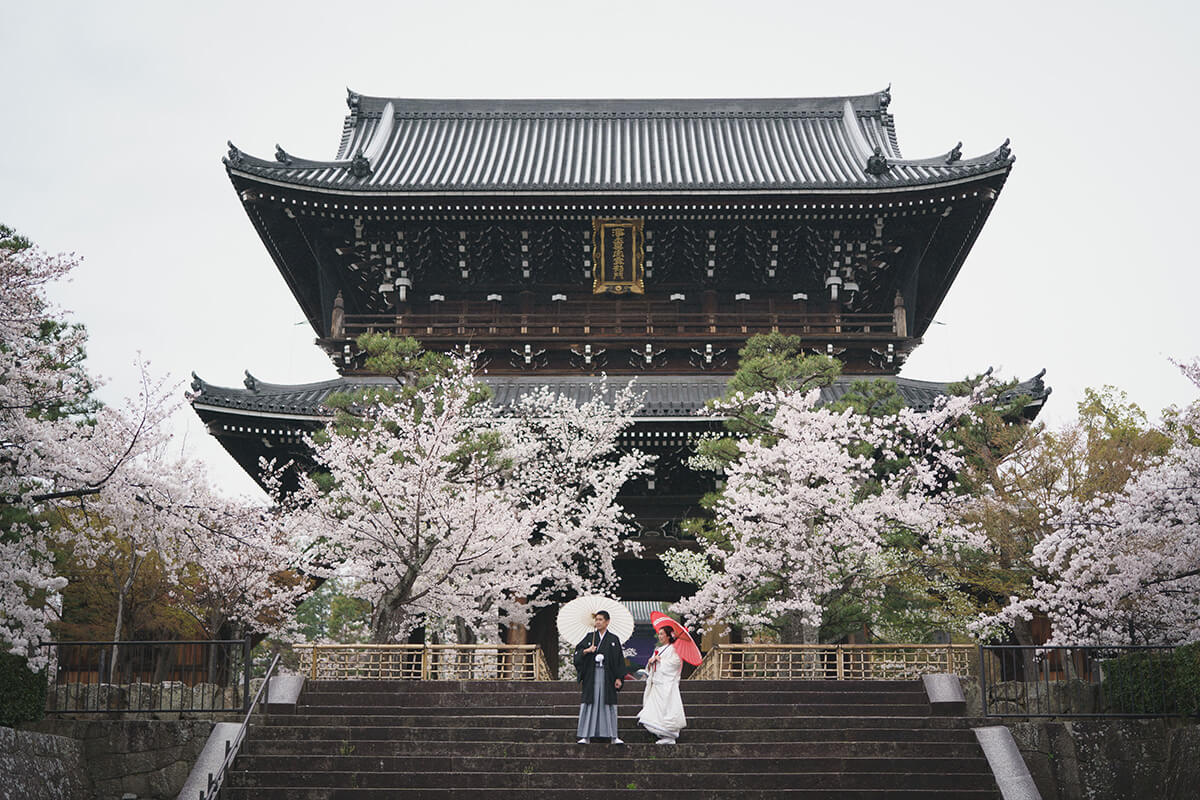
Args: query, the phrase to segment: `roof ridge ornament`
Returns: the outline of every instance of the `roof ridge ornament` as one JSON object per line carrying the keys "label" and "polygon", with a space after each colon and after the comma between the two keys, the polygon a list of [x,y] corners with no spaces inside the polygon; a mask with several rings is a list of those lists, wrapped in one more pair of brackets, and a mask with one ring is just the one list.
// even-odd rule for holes
{"label": "roof ridge ornament", "polygon": [[876,145],[873,153],[867,160],[865,168],[865,172],[870,175],[879,176],[886,174],[889,168],[889,163],[880,146]]}
{"label": "roof ridge ornament", "polygon": [[361,150],[351,159],[349,170],[352,176],[356,178],[362,179],[371,175],[373,171],[369,161]]}
{"label": "roof ridge ornament", "polygon": [[245,377],[243,382],[245,387],[250,391],[257,392],[258,388],[258,381],[248,370],[244,370]]}
{"label": "roof ridge ornament", "polygon": [[960,140],[955,146],[947,155],[946,160],[946,164],[952,164],[962,159],[962,150],[963,144]]}
{"label": "roof ridge ornament", "polygon": [[346,103],[352,115],[357,115],[361,99],[361,95],[347,87],[347,94]]}
{"label": "roof ridge ornament", "polygon": [[890,90],[891,86],[890,81],[888,85],[883,91],[879,93],[878,99],[881,110],[886,110],[890,104],[892,98]]}
{"label": "roof ridge ornament", "polygon": [[193,392],[202,392],[204,385],[204,383],[194,370],[191,373],[192,380],[190,386]]}
{"label": "roof ridge ornament", "polygon": [[230,140],[227,141],[228,153],[224,160],[226,164],[237,165],[243,161],[244,155]]}
{"label": "roof ridge ornament", "polygon": [[1010,139],[1006,138],[996,153],[995,161],[1001,162],[1002,161],[1007,161],[1011,155]]}
{"label": "roof ridge ornament", "polygon": [[276,145],[275,156],[276,161],[288,166],[292,165],[294,160],[292,156],[289,154],[277,143]]}

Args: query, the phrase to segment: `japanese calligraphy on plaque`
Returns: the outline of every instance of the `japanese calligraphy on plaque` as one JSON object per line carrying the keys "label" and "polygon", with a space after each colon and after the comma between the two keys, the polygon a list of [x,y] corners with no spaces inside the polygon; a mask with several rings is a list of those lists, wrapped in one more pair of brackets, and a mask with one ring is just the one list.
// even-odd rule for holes
{"label": "japanese calligraphy on plaque", "polygon": [[594,218],[593,223],[593,293],[644,294],[644,232],[642,219],[616,218]]}

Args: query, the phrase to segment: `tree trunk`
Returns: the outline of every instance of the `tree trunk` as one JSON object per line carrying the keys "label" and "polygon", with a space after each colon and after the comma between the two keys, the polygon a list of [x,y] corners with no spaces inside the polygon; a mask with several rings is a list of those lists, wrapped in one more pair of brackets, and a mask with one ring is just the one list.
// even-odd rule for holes
{"label": "tree trunk", "polygon": [[121,636],[122,635],[125,599],[132,586],[137,568],[136,560],[134,565],[118,593],[116,618],[113,635],[113,643],[109,667],[108,683],[117,683],[117,679]]}
{"label": "tree trunk", "polygon": [[[799,614],[792,611],[781,619],[780,631],[782,644],[795,644],[814,645],[818,643],[818,627],[803,622]],[[813,650],[806,649],[788,656],[789,677],[799,677],[811,679],[824,677],[820,673],[817,655]]]}
{"label": "tree trunk", "polygon": [[409,616],[403,603],[395,602],[387,602],[386,598],[372,611],[371,628],[371,642],[377,644],[394,644],[400,641],[402,636],[407,634]]}
{"label": "tree trunk", "polygon": [[781,643],[786,644],[817,644],[819,640],[819,627],[804,623],[799,614],[794,611],[781,617],[780,624]]}
{"label": "tree trunk", "polygon": [[1019,658],[1013,666],[1019,666],[1019,671],[1015,678],[1026,682],[1033,682],[1038,680],[1038,668],[1035,654],[1032,630],[1032,625],[1030,621],[1018,619],[1014,621],[1012,626],[1013,636],[1017,644],[1022,646]]}

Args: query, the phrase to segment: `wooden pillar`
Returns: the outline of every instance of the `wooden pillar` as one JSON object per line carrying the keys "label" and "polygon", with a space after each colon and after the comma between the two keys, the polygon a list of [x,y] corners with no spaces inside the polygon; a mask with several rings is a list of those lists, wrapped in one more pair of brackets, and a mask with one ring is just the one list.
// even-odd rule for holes
{"label": "wooden pillar", "polygon": [[897,291],[894,301],[894,308],[893,313],[894,321],[894,333],[899,336],[907,336],[906,308],[903,296]]}
{"label": "wooden pillar", "polygon": [[330,338],[342,338],[344,331],[344,298],[342,292],[339,290],[334,300],[331,317]]}
{"label": "wooden pillar", "polygon": [[716,333],[717,329],[715,316],[718,308],[717,293],[715,290],[709,289],[703,292],[702,301],[703,312],[706,316],[709,333]]}

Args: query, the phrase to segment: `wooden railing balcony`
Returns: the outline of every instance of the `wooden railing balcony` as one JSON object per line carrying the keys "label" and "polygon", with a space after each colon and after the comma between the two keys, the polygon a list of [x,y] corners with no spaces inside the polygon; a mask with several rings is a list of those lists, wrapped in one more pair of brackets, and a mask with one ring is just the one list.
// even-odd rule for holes
{"label": "wooden railing balcony", "polygon": [[924,645],[920,644],[803,645],[757,644],[717,644],[706,654],[701,664],[691,675],[691,679],[792,679],[815,680],[911,680],[926,674],[948,673],[966,677],[977,674],[976,646],[967,644]]}
{"label": "wooden railing balcony", "polygon": [[898,338],[895,315],[882,313],[839,313],[793,312],[789,313],[683,312],[656,314],[641,312],[613,312],[593,315],[555,312],[522,313],[506,311],[471,311],[463,313],[415,313],[391,315],[347,315],[332,332],[332,338],[354,338],[365,332],[383,332],[420,339],[591,339],[642,341],[646,338],[700,340],[738,340],[754,334],[777,332],[817,338],[884,339]]}
{"label": "wooden railing balcony", "polygon": [[427,644],[306,644],[295,647],[300,661],[300,672],[314,680],[367,679],[396,680],[466,680],[542,681],[554,679],[539,645],[477,644],[436,645]]}

